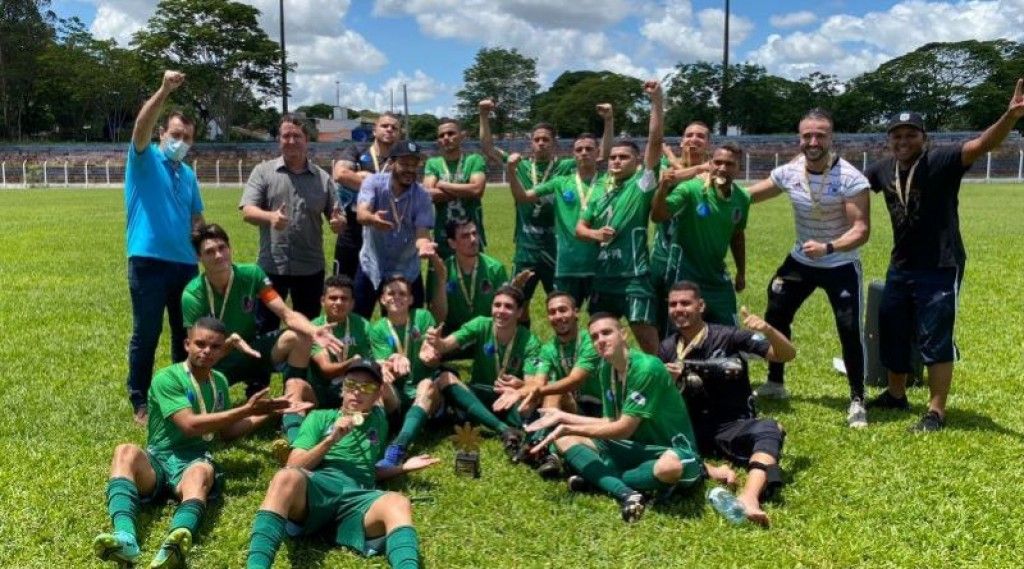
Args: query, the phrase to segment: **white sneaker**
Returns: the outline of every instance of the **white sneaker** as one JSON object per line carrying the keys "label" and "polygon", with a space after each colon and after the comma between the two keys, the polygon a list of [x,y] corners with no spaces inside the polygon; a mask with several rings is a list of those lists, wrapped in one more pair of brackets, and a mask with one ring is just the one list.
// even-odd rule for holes
{"label": "white sneaker", "polygon": [[860,399],[852,399],[848,408],[847,420],[849,427],[858,429],[867,427],[868,423],[866,415],[866,410]]}
{"label": "white sneaker", "polygon": [[755,392],[759,398],[776,399],[789,399],[789,394],[784,385],[780,383],[770,381],[766,381]]}

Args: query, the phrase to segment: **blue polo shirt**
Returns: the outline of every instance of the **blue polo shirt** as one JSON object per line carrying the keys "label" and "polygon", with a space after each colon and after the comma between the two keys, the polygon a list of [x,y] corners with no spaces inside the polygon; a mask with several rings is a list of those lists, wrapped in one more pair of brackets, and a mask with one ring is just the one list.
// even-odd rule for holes
{"label": "blue polo shirt", "polygon": [[166,157],[157,144],[152,143],[141,153],[136,152],[134,145],[130,145],[125,174],[126,245],[128,257],[145,257],[186,264],[197,264],[197,258],[190,240],[193,216],[202,213],[204,208],[196,177],[192,168],[184,162],[175,165]]}
{"label": "blue polo shirt", "polygon": [[385,277],[399,273],[412,282],[420,276],[420,261],[415,241],[417,229],[432,230],[435,222],[434,208],[429,194],[417,181],[392,202],[391,181],[391,172],[370,175],[363,181],[357,199],[358,204],[368,203],[372,211],[387,211],[386,219],[396,225],[394,229],[385,231],[369,225],[363,226],[363,244],[360,253],[360,263],[362,269],[376,288]]}

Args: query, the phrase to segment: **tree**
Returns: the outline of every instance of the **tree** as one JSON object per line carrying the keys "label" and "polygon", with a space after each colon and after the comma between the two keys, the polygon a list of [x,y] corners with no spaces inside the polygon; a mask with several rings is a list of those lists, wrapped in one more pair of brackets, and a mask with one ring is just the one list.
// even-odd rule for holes
{"label": "tree", "polygon": [[334,107],[325,103],[317,103],[312,105],[298,107],[294,112],[306,114],[304,115],[310,119],[314,118],[329,119],[333,118]]}
{"label": "tree", "polygon": [[146,58],[163,66],[182,70],[188,78],[181,94],[190,100],[198,111],[204,126],[211,118],[219,125],[226,140],[230,136],[237,105],[281,94],[278,73],[281,53],[278,43],[271,40],[257,23],[258,9],[228,0],[161,0],[145,29],[135,34],[132,42]]}
{"label": "tree", "polygon": [[713,126],[717,115],[718,104],[717,100],[721,85],[721,65],[703,62],[688,64],[677,64],[675,73],[669,81],[666,96],[667,109],[665,120],[666,132],[679,133],[688,123],[699,120]]}
{"label": "tree", "polygon": [[549,90],[539,94],[534,98],[531,113],[533,122],[545,121],[553,124],[562,135],[574,136],[583,132],[590,132],[596,135],[602,135],[603,121],[595,112],[595,106],[600,103],[609,103],[613,105],[616,128],[621,132],[636,133],[645,130],[648,110],[641,80],[607,71],[598,72],[588,71],[564,72],[556,79]]}
{"label": "tree", "polygon": [[409,139],[417,141],[432,141],[437,139],[437,129],[439,125],[439,118],[431,114],[415,114],[409,116],[408,126],[409,132],[407,135]]}
{"label": "tree", "polygon": [[527,127],[531,101],[539,88],[536,69],[536,59],[524,57],[516,49],[492,48],[482,48],[477,52],[474,63],[463,72],[464,87],[456,93],[458,111],[466,129],[475,129],[478,124],[478,101],[487,98],[493,99],[496,104],[491,124],[494,134],[500,134]]}
{"label": "tree", "polygon": [[53,39],[52,23],[56,18],[53,12],[49,10],[50,0],[3,0],[0,4],[0,137],[21,139],[24,115],[33,101],[34,84],[37,78],[36,58]]}

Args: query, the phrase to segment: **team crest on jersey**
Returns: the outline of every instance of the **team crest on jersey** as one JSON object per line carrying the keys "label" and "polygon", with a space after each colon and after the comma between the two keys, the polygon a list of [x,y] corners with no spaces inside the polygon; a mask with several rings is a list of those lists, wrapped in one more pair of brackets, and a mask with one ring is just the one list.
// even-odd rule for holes
{"label": "team crest on jersey", "polygon": [[494,356],[496,352],[495,344],[493,342],[489,342],[484,345],[484,353],[489,356]]}
{"label": "team crest on jersey", "polygon": [[575,193],[571,190],[566,190],[563,194],[563,200],[567,203],[573,203],[575,200]]}
{"label": "team crest on jersey", "polygon": [[393,349],[397,348],[396,341],[396,339],[392,336],[388,336],[388,341],[389,347],[393,348]]}
{"label": "team crest on jersey", "polygon": [[610,402],[614,402],[614,395],[613,391],[610,388],[606,391],[605,395],[606,399]]}
{"label": "team crest on jersey", "polygon": [[411,341],[417,341],[421,338],[422,334],[418,327],[415,326],[410,329],[409,334]]}
{"label": "team crest on jersey", "polygon": [[732,212],[732,220],[733,224],[737,224],[741,222],[742,216],[742,211],[738,208],[734,208]]}
{"label": "team crest on jersey", "polygon": [[446,288],[448,293],[450,294],[454,294],[455,293],[457,289],[457,285],[455,281],[449,281],[447,284]]}
{"label": "team crest on jersey", "polygon": [[486,294],[490,293],[493,289],[493,285],[490,281],[485,279],[481,284],[481,291]]}
{"label": "team crest on jersey", "polygon": [[629,395],[628,399],[635,404],[639,406],[643,406],[646,405],[647,399],[643,394],[638,391],[632,391]]}
{"label": "team crest on jersey", "polygon": [[256,303],[254,298],[250,296],[243,296],[242,301],[242,307],[244,312],[248,313],[252,313],[256,307]]}
{"label": "team crest on jersey", "polygon": [[378,433],[376,429],[369,429],[366,434],[368,440],[374,445],[378,445],[380,441],[379,442],[379,437]]}
{"label": "team crest on jersey", "polygon": [[195,405],[197,401],[196,395],[194,391],[190,389],[186,391],[186,396],[190,404],[191,405]]}
{"label": "team crest on jersey", "polygon": [[838,181],[832,181],[828,186],[827,190],[827,194],[831,195],[835,195],[839,193],[840,189],[840,185]]}
{"label": "team crest on jersey", "polygon": [[699,217],[707,217],[710,213],[710,208],[707,202],[702,201],[697,207],[696,211]]}

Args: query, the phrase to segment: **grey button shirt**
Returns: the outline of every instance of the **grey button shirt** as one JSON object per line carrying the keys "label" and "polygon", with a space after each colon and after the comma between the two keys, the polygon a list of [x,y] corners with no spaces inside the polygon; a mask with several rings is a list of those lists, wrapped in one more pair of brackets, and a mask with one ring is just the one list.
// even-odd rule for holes
{"label": "grey button shirt", "polygon": [[299,173],[292,172],[285,165],[283,156],[258,164],[253,170],[245,187],[239,206],[253,205],[267,211],[275,211],[283,205],[290,222],[284,230],[278,231],[267,225],[260,225],[258,264],[267,274],[299,276],[312,275],[325,269],[322,228],[324,218],[329,218],[336,203],[336,187],[329,174],[307,159],[305,170]]}
{"label": "grey button shirt", "polygon": [[416,233],[418,229],[433,230],[435,218],[434,208],[429,194],[417,181],[393,201],[391,189],[391,173],[369,175],[363,182],[357,198],[357,204],[368,203],[372,211],[387,211],[385,218],[395,224],[394,229],[386,231],[369,225],[363,226],[363,244],[360,253],[360,262],[362,270],[369,278],[375,287],[379,287],[383,278],[399,273],[412,282],[420,277],[420,262],[416,245]]}

